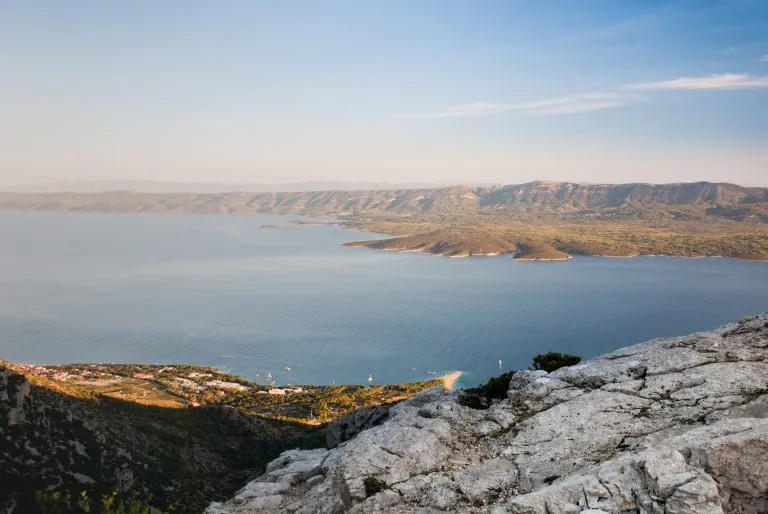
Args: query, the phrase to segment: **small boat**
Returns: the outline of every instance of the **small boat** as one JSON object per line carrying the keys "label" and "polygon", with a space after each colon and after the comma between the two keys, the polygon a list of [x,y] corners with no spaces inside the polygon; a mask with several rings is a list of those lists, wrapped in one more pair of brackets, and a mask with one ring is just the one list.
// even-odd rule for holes
{"label": "small boat", "polygon": [[284,369],[289,372],[291,371],[291,368],[286,366]]}
{"label": "small boat", "polygon": [[368,382],[372,382],[373,380],[373,378],[371,374],[369,374],[368,381]]}

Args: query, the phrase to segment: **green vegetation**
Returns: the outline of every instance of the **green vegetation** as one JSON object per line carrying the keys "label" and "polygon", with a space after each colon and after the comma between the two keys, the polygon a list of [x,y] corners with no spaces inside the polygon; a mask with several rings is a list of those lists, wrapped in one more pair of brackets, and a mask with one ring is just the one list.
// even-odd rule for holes
{"label": "green vegetation", "polygon": [[476,409],[488,409],[492,404],[494,399],[498,400],[506,398],[507,392],[509,388],[509,384],[514,371],[510,371],[489,379],[485,384],[462,391],[459,397],[459,403],[468,407]]}
{"label": "green vegetation", "polygon": [[536,355],[533,359],[533,365],[535,370],[543,370],[548,372],[552,372],[563,367],[570,366],[577,364],[581,361],[581,357],[573,355],[556,352],[548,352],[550,353]]}
{"label": "green vegetation", "polygon": [[246,413],[278,419],[317,423],[326,422],[364,406],[375,406],[395,402],[406,398],[421,390],[439,385],[440,379],[406,384],[366,386],[358,385],[304,386],[305,394],[278,395],[262,394],[252,391],[235,392],[221,399],[220,404],[232,407]]}
{"label": "green vegetation", "polygon": [[[511,379],[515,372],[509,371],[495,377],[491,377],[486,383],[473,388],[466,389],[460,393],[459,403],[465,406],[476,409],[488,409],[494,401],[506,398]],[[550,352],[546,354],[539,354],[533,357],[533,369],[551,372],[562,367],[578,364],[582,359],[578,356],[554,352]]]}
{"label": "green vegetation", "polygon": [[[396,402],[427,388],[442,384],[441,378],[411,383],[387,385],[315,385],[275,387],[256,383],[237,375],[226,373],[214,368],[181,364],[167,365],[125,364],[68,364],[64,365],[32,366],[25,368],[61,390],[74,386],[99,395],[146,405],[179,408],[186,406],[205,406],[230,407],[246,414],[263,418],[314,425],[319,425],[358,408]],[[270,394],[269,390],[278,390],[285,394]]]}
{"label": "green vegetation", "polygon": [[103,494],[94,501],[86,490],[82,490],[79,495],[73,495],[69,493],[38,491],[34,495],[37,512],[41,514],[62,514],[66,513],[77,514],[169,514],[175,510],[172,506],[163,511],[152,504],[152,496],[144,498],[135,493],[129,495],[121,494],[118,490]]}

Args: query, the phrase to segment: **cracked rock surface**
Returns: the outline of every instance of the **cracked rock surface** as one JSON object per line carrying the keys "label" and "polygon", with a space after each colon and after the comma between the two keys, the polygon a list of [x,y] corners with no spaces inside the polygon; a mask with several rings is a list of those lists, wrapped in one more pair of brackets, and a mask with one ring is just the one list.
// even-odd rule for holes
{"label": "cracked rock surface", "polygon": [[457,393],[432,388],[388,409],[388,419],[329,450],[287,451],[269,465],[265,474],[247,485],[227,502],[210,504],[207,514],[272,513],[341,513],[472,512],[536,514],[579,513],[768,513],[768,315],[761,315],[708,332],[641,343],[555,372],[521,371],[513,375],[507,397],[485,410],[475,410],[458,404]]}

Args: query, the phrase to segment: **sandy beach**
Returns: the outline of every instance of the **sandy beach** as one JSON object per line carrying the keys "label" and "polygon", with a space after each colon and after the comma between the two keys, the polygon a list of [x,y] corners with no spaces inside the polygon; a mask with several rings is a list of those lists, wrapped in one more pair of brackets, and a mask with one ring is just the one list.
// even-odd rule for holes
{"label": "sandy beach", "polygon": [[447,390],[453,390],[456,380],[461,376],[462,372],[460,371],[452,371],[442,377],[443,383],[443,387]]}

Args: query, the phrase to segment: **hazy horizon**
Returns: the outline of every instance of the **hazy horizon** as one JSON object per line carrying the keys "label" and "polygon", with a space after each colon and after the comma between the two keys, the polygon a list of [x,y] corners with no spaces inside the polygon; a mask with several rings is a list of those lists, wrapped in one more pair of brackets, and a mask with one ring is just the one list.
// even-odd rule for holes
{"label": "hazy horizon", "polygon": [[523,2],[397,1],[256,2],[96,3],[76,1],[65,3],[35,1],[0,5],[0,31],[3,113],[0,122],[0,185],[20,185],[106,181],[142,181],[220,184],[365,183],[515,184],[539,180],[602,183],[728,182],[748,186],[768,185],[768,3],[752,0],[651,0],[641,3],[604,0]]}
{"label": "hazy horizon", "polygon": [[[280,184],[256,183],[177,182],[175,181],[127,180],[99,181],[46,182],[22,184],[0,184],[0,193],[73,193],[92,194],[120,191],[128,191],[140,193],[165,194],[183,193],[212,194],[245,191],[255,193],[282,193],[324,191],[351,191],[433,189],[464,186],[473,188],[488,187],[511,186],[523,184],[479,182],[436,182],[432,183],[418,182],[346,182],[316,181],[294,182]],[[748,185],[729,182],[717,182],[746,187],[768,188],[766,185]],[[580,181],[571,183],[594,185],[614,185],[614,183],[603,183]],[[634,182],[655,185],[671,185],[680,183],[666,183]],[[544,179],[526,182],[555,182]]]}

